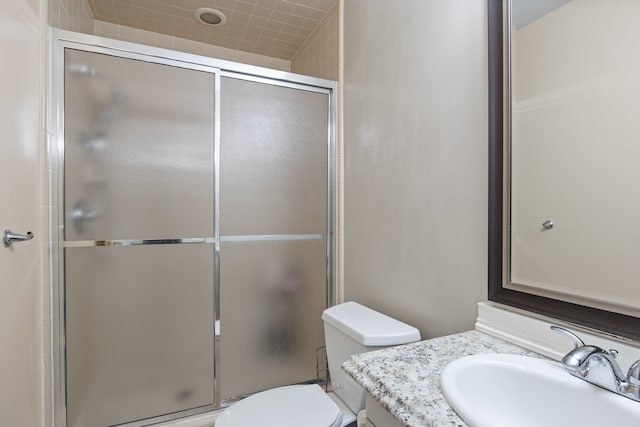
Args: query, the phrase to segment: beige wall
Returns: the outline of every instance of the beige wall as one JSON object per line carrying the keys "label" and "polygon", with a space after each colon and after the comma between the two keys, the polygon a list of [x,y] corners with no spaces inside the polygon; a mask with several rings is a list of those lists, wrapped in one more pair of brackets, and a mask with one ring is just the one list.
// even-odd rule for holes
{"label": "beige wall", "polygon": [[0,192],[3,198],[0,208],[0,232],[6,228],[21,234],[32,231],[35,237],[30,241],[16,244],[9,248],[0,245],[0,340],[2,347],[0,354],[0,424],[4,426],[29,427],[43,426],[46,401],[44,397],[44,362],[43,339],[47,336],[43,324],[44,319],[42,253],[46,248],[42,230],[41,165],[40,149],[44,134],[41,119],[42,108],[44,20],[41,11],[45,4],[37,0],[5,0],[0,11],[0,27],[3,33],[0,39],[0,54],[4,60],[0,73],[0,126],[2,133],[0,144],[0,156],[2,163],[0,170]]}
{"label": "beige wall", "polygon": [[333,80],[338,80],[338,76],[339,44],[338,45],[339,5],[336,0],[336,3],[325,18],[318,27],[304,43],[291,61],[291,70],[296,73]]}
{"label": "beige wall", "polygon": [[385,0],[349,0],[344,2],[344,90],[345,222],[344,287],[345,299],[358,301],[418,327],[425,338],[472,329],[476,316],[476,302],[486,298],[487,232],[487,83],[486,0],[404,0],[401,5]]}
{"label": "beige wall", "polygon": [[[513,106],[512,183],[512,281],[535,287],[537,292],[543,290],[563,293],[562,298],[600,307],[598,300],[629,307],[613,309],[638,316],[640,308],[640,292],[637,286],[640,269],[636,254],[640,253],[640,201],[638,194],[640,142],[640,57],[638,53],[640,2],[623,0],[608,1],[574,0],[517,31],[514,38],[515,51],[514,60],[515,98]],[[552,230],[542,231],[541,224],[549,218],[556,224]],[[574,297],[586,298],[592,301],[578,300]]]}
{"label": "beige wall", "polygon": [[110,38],[189,53],[212,57],[219,59],[228,60],[253,65],[286,71],[290,71],[290,61],[217,46],[209,44],[166,35],[153,32],[101,21],[95,21],[95,35]]}
{"label": "beige wall", "polygon": [[49,3],[49,24],[53,27],[82,33],[93,34],[94,28],[94,20],[92,12],[89,5],[86,0],[51,0]]}

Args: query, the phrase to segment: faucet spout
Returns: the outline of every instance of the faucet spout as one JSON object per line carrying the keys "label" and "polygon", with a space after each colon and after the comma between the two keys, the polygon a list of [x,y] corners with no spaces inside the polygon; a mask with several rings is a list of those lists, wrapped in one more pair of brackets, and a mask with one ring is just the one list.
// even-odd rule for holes
{"label": "faucet spout", "polygon": [[627,379],[616,359],[615,353],[601,349],[602,352],[595,354],[590,357],[595,357],[600,358],[606,361],[605,363],[609,365],[615,378],[618,382],[622,382],[627,380]]}

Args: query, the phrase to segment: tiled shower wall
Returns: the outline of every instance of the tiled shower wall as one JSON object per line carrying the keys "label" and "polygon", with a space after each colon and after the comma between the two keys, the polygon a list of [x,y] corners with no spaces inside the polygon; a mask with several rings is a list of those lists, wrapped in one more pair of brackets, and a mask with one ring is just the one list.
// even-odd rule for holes
{"label": "tiled shower wall", "polygon": [[338,80],[338,0],[327,16],[300,49],[291,61],[241,51],[188,40],[101,21],[95,21],[91,10],[86,0],[51,0],[49,7],[49,21],[51,26],[67,30],[170,49],[254,65],[334,80]]}
{"label": "tiled shower wall", "polygon": [[95,21],[95,25],[94,34],[98,36],[169,49],[221,59],[286,71],[290,71],[290,61],[282,59],[236,50],[158,33],[106,22],[102,21]]}
{"label": "tiled shower wall", "polygon": [[304,43],[291,61],[291,71],[301,74],[333,80],[338,80],[339,64],[338,66],[339,54],[339,1],[336,2],[325,18],[318,27]]}
{"label": "tiled shower wall", "polygon": [[94,20],[93,14],[86,0],[51,0],[49,7],[49,22],[52,27],[78,32],[159,47],[195,54],[286,71],[290,71],[290,61],[216,46],[208,44],[137,29],[120,25]]}
{"label": "tiled shower wall", "polygon": [[50,26],[67,30],[89,34],[94,34],[94,20],[92,12],[86,0],[51,0],[49,3],[49,22]]}

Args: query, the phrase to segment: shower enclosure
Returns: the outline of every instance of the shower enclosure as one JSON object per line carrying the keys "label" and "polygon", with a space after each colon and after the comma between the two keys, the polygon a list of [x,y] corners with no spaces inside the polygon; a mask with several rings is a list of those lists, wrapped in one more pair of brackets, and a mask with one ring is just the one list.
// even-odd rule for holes
{"label": "shower enclosure", "polygon": [[57,424],[70,426],[145,425],[218,408],[244,395],[277,386],[314,380],[317,376],[316,349],[324,343],[320,314],[332,301],[332,216],[334,89],[332,82],[184,54],[58,31],[53,56],[53,88],[56,146],[49,151],[57,167],[57,214],[58,280],[54,287],[54,345],[54,393]]}

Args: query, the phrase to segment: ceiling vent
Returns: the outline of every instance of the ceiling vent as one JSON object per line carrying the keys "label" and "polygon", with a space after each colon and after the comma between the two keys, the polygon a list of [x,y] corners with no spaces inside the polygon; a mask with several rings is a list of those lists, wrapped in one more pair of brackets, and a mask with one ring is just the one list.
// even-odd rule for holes
{"label": "ceiling vent", "polygon": [[227,22],[227,18],[224,13],[218,10],[211,8],[199,8],[195,10],[194,15],[197,21],[208,26],[222,26]]}

